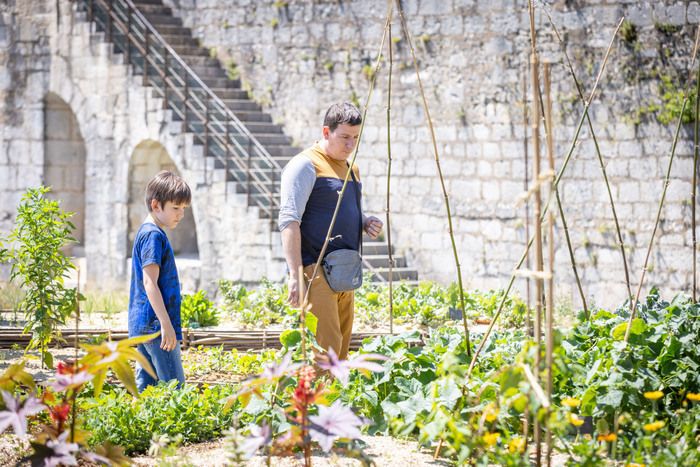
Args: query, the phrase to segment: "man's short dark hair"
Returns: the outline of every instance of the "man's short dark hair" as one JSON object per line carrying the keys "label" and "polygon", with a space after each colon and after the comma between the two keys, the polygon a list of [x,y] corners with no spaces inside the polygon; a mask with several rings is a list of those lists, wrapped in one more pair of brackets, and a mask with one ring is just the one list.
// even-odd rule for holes
{"label": "man's short dark hair", "polygon": [[167,170],[163,170],[154,176],[149,182],[146,188],[145,198],[145,202],[149,212],[152,211],[152,200],[158,201],[163,208],[166,202],[170,201],[176,204],[191,204],[191,192],[190,188],[182,178],[175,174]]}
{"label": "man's short dark hair", "polygon": [[340,124],[347,124],[353,126],[360,125],[362,122],[362,117],[360,111],[352,104],[348,102],[341,103],[335,103],[330,106],[326,112],[324,119],[323,126],[328,126],[331,132],[335,130]]}

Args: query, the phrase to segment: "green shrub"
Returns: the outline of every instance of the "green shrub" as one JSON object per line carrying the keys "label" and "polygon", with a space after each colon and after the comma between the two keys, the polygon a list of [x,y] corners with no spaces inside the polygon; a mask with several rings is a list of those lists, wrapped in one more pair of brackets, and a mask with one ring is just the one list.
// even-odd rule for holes
{"label": "green shrub", "polygon": [[114,388],[98,397],[83,401],[85,428],[91,433],[90,444],[94,445],[106,441],[123,446],[127,454],[143,453],[147,450],[154,435],[182,436],[183,442],[188,443],[199,442],[219,437],[232,424],[234,409],[226,410],[221,400],[233,394],[233,389],[228,386],[214,386],[201,389],[187,384],[181,389],[176,389],[176,382],[148,387],[137,400],[121,388]]}
{"label": "green shrub", "polygon": [[213,306],[213,302],[207,298],[205,291],[201,290],[192,295],[184,294],[181,306],[181,314],[182,326],[196,328],[200,327],[215,326],[219,324],[219,310]]}
{"label": "green shrub", "polygon": [[39,349],[43,363],[53,368],[53,357],[48,351],[48,345],[56,336],[60,336],[59,326],[63,325],[74,310],[79,297],[76,288],[65,288],[64,281],[70,270],[75,268],[62,249],[76,240],[71,235],[75,227],[69,220],[73,213],[63,211],[56,200],[50,200],[45,196],[51,189],[43,186],[35,189],[30,189],[23,195],[18,210],[15,229],[11,232],[9,239],[14,246],[0,254],[11,261],[11,281],[17,281],[26,294],[19,305],[24,311],[27,322],[23,331],[33,333],[26,350]]}
{"label": "green shrub", "polygon": [[219,280],[219,289],[222,295],[223,303],[221,307],[235,319],[248,326],[263,327],[273,324],[281,324],[288,326],[294,323],[297,313],[286,304],[287,291],[285,286],[263,278],[257,288],[249,290],[242,284],[227,280]]}

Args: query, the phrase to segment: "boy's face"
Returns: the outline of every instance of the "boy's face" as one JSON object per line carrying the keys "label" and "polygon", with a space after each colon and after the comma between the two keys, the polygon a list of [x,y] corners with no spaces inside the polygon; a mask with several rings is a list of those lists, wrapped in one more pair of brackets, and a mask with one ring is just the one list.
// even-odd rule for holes
{"label": "boy's face", "polygon": [[184,217],[185,209],[189,206],[186,204],[178,204],[168,201],[162,206],[158,201],[152,199],[152,210],[151,214],[158,224],[169,229],[174,229],[182,219]]}
{"label": "boy's face", "polygon": [[327,155],[333,159],[344,161],[348,159],[357,145],[361,126],[359,125],[340,124],[335,130],[331,132],[329,127],[323,126],[323,136],[327,143],[325,148]]}

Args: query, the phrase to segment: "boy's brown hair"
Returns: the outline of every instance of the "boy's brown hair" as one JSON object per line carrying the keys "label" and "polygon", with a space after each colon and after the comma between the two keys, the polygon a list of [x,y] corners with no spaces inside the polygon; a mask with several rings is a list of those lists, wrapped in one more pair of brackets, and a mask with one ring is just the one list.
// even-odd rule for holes
{"label": "boy's brown hair", "polygon": [[154,176],[149,182],[146,188],[145,198],[145,202],[149,212],[152,212],[152,200],[156,200],[163,208],[166,202],[170,201],[176,204],[191,204],[191,192],[190,188],[182,178],[175,174],[167,170],[163,170]]}

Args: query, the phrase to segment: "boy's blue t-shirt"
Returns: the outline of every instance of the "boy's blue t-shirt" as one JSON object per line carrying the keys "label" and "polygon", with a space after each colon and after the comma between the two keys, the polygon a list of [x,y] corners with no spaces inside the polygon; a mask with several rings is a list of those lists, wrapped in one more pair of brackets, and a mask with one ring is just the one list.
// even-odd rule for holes
{"label": "boy's blue t-shirt", "polygon": [[173,251],[165,232],[155,224],[146,221],[140,227],[135,237],[132,255],[132,268],[128,317],[128,329],[130,337],[152,333],[161,329],[161,324],[148,300],[143,281],[143,267],[152,264],[157,264],[160,269],[158,280],[158,285],[167,311],[178,340],[182,340],[181,323],[181,299],[180,284]]}

